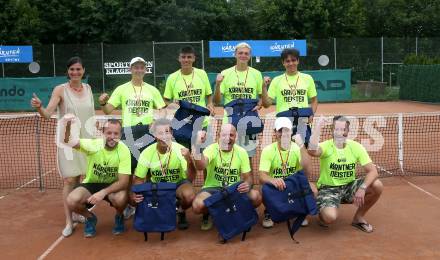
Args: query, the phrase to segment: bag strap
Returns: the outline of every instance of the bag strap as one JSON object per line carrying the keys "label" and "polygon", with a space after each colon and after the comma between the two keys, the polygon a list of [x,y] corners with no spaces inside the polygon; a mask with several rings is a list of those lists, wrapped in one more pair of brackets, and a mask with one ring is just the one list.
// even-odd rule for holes
{"label": "bag strap", "polygon": [[302,222],[305,220],[306,216],[307,215],[299,215],[291,225],[289,218],[287,221],[287,226],[291,239],[297,243],[297,244],[300,243],[293,238],[294,234],[298,231],[301,226]]}
{"label": "bag strap", "polygon": [[157,208],[159,203],[158,202],[158,197],[157,192],[158,190],[157,183],[153,183],[151,184],[152,200],[151,199],[152,206],[150,207],[155,208]]}

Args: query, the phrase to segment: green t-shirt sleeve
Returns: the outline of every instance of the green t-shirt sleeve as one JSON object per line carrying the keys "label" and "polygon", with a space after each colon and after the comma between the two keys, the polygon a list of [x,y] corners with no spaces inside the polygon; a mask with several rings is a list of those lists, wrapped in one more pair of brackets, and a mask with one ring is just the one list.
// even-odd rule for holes
{"label": "green t-shirt sleeve", "polygon": [[297,170],[301,169],[302,168],[301,165],[300,160],[301,162],[301,157],[300,148],[295,144],[293,144],[295,147],[292,152],[293,152],[294,155],[296,159],[295,166]]}
{"label": "green t-shirt sleeve", "polygon": [[273,157],[273,153],[269,146],[268,146],[263,149],[261,154],[259,167],[259,171],[261,171],[269,173]]}
{"label": "green t-shirt sleeve", "polygon": [[108,101],[108,103],[112,105],[115,108],[119,107],[121,105],[122,101],[121,90],[122,89],[119,85],[113,92]]}
{"label": "green t-shirt sleeve", "polygon": [[246,151],[247,150],[241,149],[239,153],[239,158],[241,161],[241,173],[247,173],[251,172],[251,169],[249,160],[248,155]]}
{"label": "green t-shirt sleeve", "polygon": [[154,106],[156,109],[160,109],[164,107],[165,107],[165,103],[159,91],[154,87],[153,86],[152,90]]}
{"label": "green t-shirt sleeve", "polygon": [[80,144],[79,151],[88,155],[98,152],[99,150],[103,148],[103,141],[102,141],[98,139],[80,139]]}
{"label": "green t-shirt sleeve", "polygon": [[147,156],[147,152],[146,154],[147,149],[145,149],[140,155],[137,166],[136,165],[135,174],[136,176],[142,179],[145,179],[147,175],[148,171],[148,166],[147,168],[148,163]]}
{"label": "green t-shirt sleeve", "polygon": [[262,94],[262,88],[263,80],[262,73],[260,71],[256,71],[255,74],[256,80],[255,78],[256,82],[256,93],[257,97]]}
{"label": "green t-shirt sleeve", "polygon": [[174,99],[173,90],[173,86],[176,80],[173,73],[167,79],[165,88],[164,92],[163,97],[167,99],[172,100]]}
{"label": "green t-shirt sleeve", "polygon": [[131,158],[130,151],[126,145],[122,146],[121,151],[119,155],[120,162],[119,163],[118,169],[118,173],[121,174],[131,175]]}
{"label": "green t-shirt sleeve", "polygon": [[272,80],[269,86],[268,91],[268,95],[271,99],[275,100],[276,98],[276,93],[278,89],[278,82],[277,78],[274,78],[274,80]]}
{"label": "green t-shirt sleeve", "polygon": [[220,91],[223,95],[226,92],[227,88],[227,82],[228,74],[226,70],[225,70],[220,73],[224,76],[223,80],[220,85]]}
{"label": "green t-shirt sleeve", "polygon": [[308,98],[312,98],[317,96],[317,93],[315,84],[313,79],[310,75],[308,81],[308,89],[307,94]]}
{"label": "green t-shirt sleeve", "polygon": [[208,164],[211,163],[211,162],[214,158],[217,152],[217,150],[213,143],[212,145],[208,146],[203,152],[203,154],[208,160]]}
{"label": "green t-shirt sleeve", "polygon": [[359,162],[362,166],[365,166],[367,164],[372,162],[372,161],[365,148],[362,144],[358,143],[356,143],[355,148],[355,152],[357,156],[357,158]]}
{"label": "green t-shirt sleeve", "polygon": [[320,158],[325,158],[329,156],[330,154],[331,156],[331,151],[330,147],[329,147],[331,143],[329,142],[332,140],[327,140],[327,141],[319,143],[319,147],[320,147],[322,152]]}
{"label": "green t-shirt sleeve", "polygon": [[205,88],[205,94],[206,96],[211,95],[212,95],[212,93],[211,84],[210,84],[208,76],[206,72],[205,71],[201,71],[201,78]]}

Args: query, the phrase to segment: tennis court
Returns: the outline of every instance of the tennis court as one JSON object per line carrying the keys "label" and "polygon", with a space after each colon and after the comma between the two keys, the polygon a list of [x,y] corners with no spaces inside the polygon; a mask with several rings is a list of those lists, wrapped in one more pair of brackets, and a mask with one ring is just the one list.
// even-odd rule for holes
{"label": "tennis court", "polygon": [[[380,150],[369,153],[378,167],[385,189],[377,204],[367,214],[367,219],[375,228],[374,233],[368,234],[359,231],[350,225],[355,209],[353,205],[343,205],[339,221],[328,229],[321,228],[312,217],[309,227],[303,228],[294,236],[300,243],[296,244],[290,239],[285,224],[279,224],[267,231],[257,224],[248,235],[246,241],[241,242],[238,237],[223,245],[217,242],[217,233],[213,230],[206,232],[200,231],[199,217],[189,211],[188,218],[190,225],[189,230],[171,232],[165,236],[165,241],[160,241],[159,235],[152,234],[148,242],[143,242],[143,235],[132,229],[130,220],[127,224],[128,232],[118,237],[111,235],[114,211],[103,202],[94,209],[98,216],[97,235],[94,239],[83,239],[81,223],[70,238],[61,238],[60,232],[64,224],[61,196],[61,181],[55,167],[54,120],[35,124],[35,117],[12,118],[9,122],[21,131],[14,131],[14,137],[3,128],[1,132],[2,153],[2,160],[0,200],[0,224],[3,236],[0,237],[0,249],[4,258],[33,259],[40,257],[47,259],[66,259],[117,258],[147,259],[163,258],[182,259],[193,258],[216,259],[249,257],[257,259],[303,257],[316,259],[331,258],[394,258],[406,259],[420,257],[427,259],[438,259],[440,255],[440,241],[438,220],[440,213],[440,106],[410,102],[320,104],[317,114],[332,115],[341,113],[358,116],[360,126],[356,136],[357,140],[370,140],[383,135],[384,142]],[[262,146],[272,142],[271,129],[273,110],[266,110],[266,128],[260,140]],[[314,171],[313,180],[317,175],[317,166],[314,160]],[[45,191],[38,192],[41,182]],[[39,157],[34,147],[41,149]],[[195,185],[201,185],[200,175]],[[39,132],[38,139],[31,133]],[[371,134],[373,128],[379,132]],[[327,129],[323,137],[329,134]],[[253,161],[254,170],[257,164]],[[38,143],[48,145],[34,145]]]}

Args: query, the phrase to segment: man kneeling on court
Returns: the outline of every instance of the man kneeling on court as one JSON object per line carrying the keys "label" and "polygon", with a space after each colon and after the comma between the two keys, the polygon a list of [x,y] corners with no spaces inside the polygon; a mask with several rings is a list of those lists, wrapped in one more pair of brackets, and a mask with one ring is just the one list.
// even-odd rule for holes
{"label": "man kneeling on court", "polygon": [[[154,183],[161,182],[171,182],[177,184],[176,196],[183,210],[185,210],[191,206],[195,196],[192,184],[195,176],[195,168],[189,150],[180,144],[172,141],[173,136],[172,134],[171,121],[167,119],[159,119],[154,122],[150,131],[157,141],[145,149],[140,155],[138,164],[135,173],[134,184],[140,184],[146,181],[150,181]],[[178,213],[178,229],[184,229],[188,228],[188,223],[186,219],[185,211]],[[133,193],[131,196],[134,202],[139,203],[144,199],[142,195]]]}
{"label": "man kneeling on court", "polygon": [[[365,232],[369,233],[373,231],[373,226],[366,221],[364,217],[367,212],[377,201],[382,193],[383,187],[381,181],[377,179],[378,175],[375,165],[372,162],[365,148],[359,143],[353,140],[347,139],[350,123],[348,119],[342,116],[334,116],[332,126],[333,134],[333,139],[319,143],[319,138],[324,122],[322,118],[319,119],[316,127],[316,131],[313,131],[308,150],[310,155],[320,158],[320,175],[317,184],[318,190],[317,203],[320,211],[319,216],[320,225],[326,227],[337,219],[338,213],[337,209],[341,203],[353,203],[358,207],[352,221],[353,226]],[[356,163],[360,163],[366,173],[366,177],[356,179]]]}
{"label": "man kneeling on court", "polygon": [[84,237],[94,237],[96,234],[97,217],[87,209],[96,205],[103,200],[108,201],[112,207],[116,209],[115,222],[112,232],[116,235],[125,232],[123,212],[127,204],[128,198],[127,190],[131,171],[131,158],[129,148],[123,143],[118,141],[121,135],[121,124],[119,120],[110,119],[104,124],[103,131],[103,139],[90,139],[70,140],[70,128],[72,123],[76,123],[72,116],[65,116],[66,128],[64,142],[87,155],[87,169],[86,176],[82,183],[71,192],[67,198],[67,203],[70,210],[79,214],[83,215],[86,219],[84,230]]}
{"label": "man kneeling on court", "polygon": [[[252,189],[252,181],[251,170],[248,155],[245,149],[235,144],[237,133],[235,127],[231,124],[225,124],[221,126],[219,142],[209,145],[201,155],[197,149],[193,149],[194,162],[197,170],[202,170],[206,169],[207,172],[204,184],[201,191],[194,200],[193,205],[193,209],[196,214],[205,214],[202,220],[202,230],[209,230],[212,226],[212,222],[206,214],[208,211],[204,204],[204,200],[213,194],[220,191],[223,187],[229,186],[243,180],[237,189],[240,193],[247,193],[254,207],[258,207],[261,203],[261,196],[258,191]],[[198,135],[196,142],[200,144],[202,142],[201,135]]]}
{"label": "man kneeling on court", "polygon": [[[260,160],[259,171],[260,181],[261,185],[268,183],[270,183],[279,190],[282,191],[287,187],[283,179],[292,175],[301,170],[307,175],[311,169],[310,160],[304,145],[302,138],[299,134],[295,135],[295,142],[291,141],[293,125],[289,118],[285,117],[280,117],[275,120],[274,127],[276,142],[265,147],[262,151]],[[262,226],[266,228],[271,228],[274,224],[269,213],[265,211],[265,214]],[[307,226],[308,222],[306,218],[301,225],[303,226]]]}

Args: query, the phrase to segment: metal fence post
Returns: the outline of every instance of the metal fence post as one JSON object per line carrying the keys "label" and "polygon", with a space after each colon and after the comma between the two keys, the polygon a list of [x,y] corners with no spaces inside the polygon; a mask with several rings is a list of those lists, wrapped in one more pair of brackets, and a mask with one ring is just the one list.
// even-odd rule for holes
{"label": "metal fence post", "polygon": [[202,69],[205,70],[205,66],[204,51],[204,40],[201,40],[202,58],[201,56],[202,60]]}
{"label": "metal fence post", "polygon": [[104,55],[103,46],[103,42],[101,42],[101,60],[102,76],[102,90],[104,94],[105,92],[105,75],[104,71],[105,73],[104,66]]}
{"label": "metal fence post", "polygon": [[[4,64],[5,63],[0,64],[2,65],[2,77],[4,78],[5,77]],[[0,45],[0,46],[4,46],[2,45]]]}
{"label": "metal fence post", "polygon": [[415,53],[417,57],[418,53],[418,38],[416,35],[416,37],[415,41],[416,39],[415,44]]}
{"label": "metal fence post", "polygon": [[384,52],[383,35],[381,38],[381,82],[383,82],[384,78],[384,74],[383,70],[384,66]]}
{"label": "metal fence post", "polygon": [[41,121],[39,116],[37,115],[35,115],[36,127],[36,134],[35,132],[36,141],[37,161],[38,172],[39,180],[39,188],[40,192],[44,191],[44,185],[42,173],[42,160],[41,156],[40,137],[40,125]]}
{"label": "metal fence post", "polygon": [[336,71],[337,67],[337,42],[335,37],[334,39],[334,68]]}
{"label": "metal fence post", "polygon": [[55,51],[55,46],[56,45],[52,44],[52,48],[53,62],[53,76],[56,77],[56,66]]}

